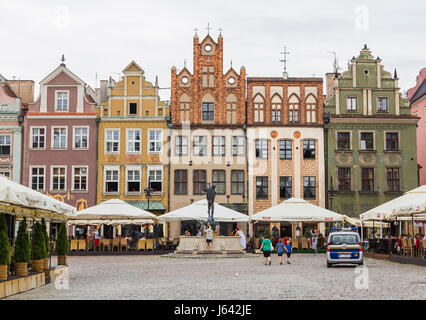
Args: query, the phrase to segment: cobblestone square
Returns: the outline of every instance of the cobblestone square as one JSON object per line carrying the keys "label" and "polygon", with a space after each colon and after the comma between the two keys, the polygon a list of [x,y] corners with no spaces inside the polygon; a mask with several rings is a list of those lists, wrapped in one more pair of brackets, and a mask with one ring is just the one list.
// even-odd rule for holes
{"label": "cobblestone square", "polygon": [[[59,300],[82,299],[202,299],[216,299],[220,300],[237,299],[259,300],[264,299],[360,299],[364,300],[383,299],[426,299],[426,268],[419,266],[407,265],[369,258],[364,259],[364,269],[358,274],[356,266],[344,266],[327,269],[325,253],[315,257],[310,254],[294,254],[290,265],[279,265],[276,254],[273,258],[271,266],[264,266],[263,257],[237,258],[198,259],[167,258],[156,256],[68,256],[69,270],[69,289],[58,289],[52,284],[24,293],[9,297],[8,299],[46,299]],[[355,282],[368,270],[368,289],[356,289]],[[56,258],[52,258],[52,263],[56,265]]]}

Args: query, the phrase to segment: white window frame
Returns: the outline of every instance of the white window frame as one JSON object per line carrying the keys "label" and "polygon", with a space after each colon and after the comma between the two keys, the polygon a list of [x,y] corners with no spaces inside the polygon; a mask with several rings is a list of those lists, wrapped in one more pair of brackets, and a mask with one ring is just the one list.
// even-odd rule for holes
{"label": "white window frame", "polygon": [[[50,192],[62,193],[67,191],[67,166],[65,165],[56,165],[50,167]],[[64,184],[64,190],[59,190],[53,189],[53,170],[56,168],[65,168],[64,179],[65,177]]]}
{"label": "white window frame", "polygon": [[[138,114],[138,112],[139,106],[137,102],[128,102],[128,108],[127,112],[128,110],[128,115],[131,116],[137,116]],[[132,103],[136,104],[136,112],[135,114],[131,114],[130,111],[130,104]]]}
{"label": "white window frame", "polygon": [[[11,157],[13,155],[12,144],[12,135],[10,134],[1,134],[0,136],[3,137],[3,136],[5,137],[9,137],[9,145],[8,143],[9,149],[9,155],[0,155],[0,157]],[[2,145],[5,146],[7,146],[7,144]]]}
{"label": "white window frame", "polygon": [[[390,104],[389,106],[390,99],[386,96],[377,96],[376,101],[376,112],[390,112]],[[387,109],[385,110],[379,110],[379,99],[386,99],[387,102],[386,103]]]}
{"label": "white window frame", "polygon": [[[142,130],[137,128],[129,128],[127,129],[126,130],[126,154],[141,154],[142,146]],[[138,131],[140,140],[139,141],[139,151],[129,151],[129,132],[132,131]],[[135,148],[135,142],[136,144],[137,140],[131,140],[133,141],[133,145]]]}
{"label": "white window frame", "polygon": [[[175,156],[179,156],[183,157],[184,156],[188,156],[189,150],[189,137],[186,135],[176,135],[175,137],[174,146],[174,150]],[[178,150],[177,147],[178,146],[177,141],[179,138],[181,143],[180,142],[181,149],[180,147],[179,152],[175,152]],[[182,147],[186,146],[186,151],[185,153],[183,152],[184,148]],[[186,145],[183,144],[183,141],[186,140]]]}
{"label": "white window frame", "polygon": [[[384,141],[383,150],[386,152],[401,152],[402,148],[401,139],[401,132],[398,130],[385,130],[384,133],[383,137]],[[398,135],[398,150],[387,150],[386,145],[387,147],[387,142],[386,137],[387,133],[397,133]]]}
{"label": "white window frame", "polygon": [[[226,154],[226,136],[222,136],[218,135],[220,136],[213,136],[212,139],[212,156],[215,157],[224,157]],[[216,146],[215,142],[215,139],[219,142]],[[215,148],[217,149],[218,153],[215,153]]]}
{"label": "white window frame", "polygon": [[[346,111],[357,111],[358,109],[358,100],[356,96],[347,96],[346,99]],[[353,109],[352,99],[355,99],[355,109]],[[348,106],[348,102],[351,101],[351,107],[349,110]]]}
{"label": "white window frame", "polygon": [[[72,149],[75,150],[87,150],[89,149],[89,145],[90,127],[88,126],[73,126],[73,132]],[[78,147],[75,145],[76,139],[76,129],[87,129],[87,147]]]}
{"label": "white window frame", "polygon": [[[120,165],[110,165],[108,166],[104,166],[103,175],[103,193],[105,194],[112,195],[116,195],[120,194],[120,173],[121,175]],[[106,191],[106,171],[118,171],[118,175],[117,179],[118,181],[117,191],[115,192],[110,192]],[[114,181],[116,180],[112,180],[110,181]]]}
{"label": "white window frame", "polygon": [[[120,146],[121,134],[121,130],[118,128],[107,128],[109,129],[105,129],[104,138],[104,154],[119,154],[120,152]],[[118,144],[117,151],[108,151],[107,148],[107,143],[109,142],[107,138],[108,131],[118,131]],[[115,140],[110,141],[113,142],[115,142]]]}
{"label": "white window frame", "polygon": [[[72,177],[71,190],[74,192],[88,192],[89,188],[89,167],[87,166],[72,166]],[[86,170],[86,189],[76,189],[74,188],[75,170],[77,168],[85,168]]]}
{"label": "white window frame", "polygon": [[[60,112],[69,112],[70,110],[70,97],[69,90],[55,90],[55,111]],[[58,109],[58,94],[61,93],[66,93],[67,95],[67,109],[61,110]]]}
{"label": "white window frame", "polygon": [[[0,168],[0,175],[7,178],[7,179],[12,180],[12,172],[11,168],[7,167],[8,168]],[[4,173],[8,173],[8,176],[4,175]]]}
{"label": "white window frame", "polygon": [[44,189],[37,189],[37,191],[46,191],[46,166],[40,165],[36,165],[32,166],[29,166],[29,188],[33,190],[35,190],[36,189],[32,189],[32,169],[37,168],[43,168],[44,170],[43,181]]}
{"label": "white window frame", "polygon": [[154,194],[160,194],[164,193],[164,168],[162,165],[158,166],[159,165],[153,166],[148,165],[147,167],[147,171],[146,182],[147,187],[149,187],[148,182],[149,182],[150,172],[153,171],[161,171],[162,181],[161,179],[162,186],[162,190],[157,192],[151,192]]}
{"label": "white window frame", "polygon": [[[141,195],[142,193],[142,166],[130,166],[130,165],[125,167],[125,190],[126,194],[135,195]],[[128,171],[139,171],[139,176],[140,190],[138,191],[133,192],[128,190],[128,181],[129,183],[128,176]],[[135,180],[130,180],[133,181],[137,181]]]}
{"label": "white window frame", "polygon": [[[148,130],[148,135],[147,139],[148,141],[147,148],[147,152],[150,154],[158,154],[162,153],[163,149],[163,130],[160,128],[153,128]],[[151,136],[150,136],[152,131],[160,131],[160,139],[151,140]],[[154,141],[156,148],[157,143],[160,143],[160,150],[158,151],[152,151],[150,150],[150,146],[152,141]]]}
{"label": "white window frame", "polygon": [[[68,149],[68,126],[52,126],[51,129],[51,149],[56,150],[64,150]],[[63,148],[55,148],[54,145],[54,133],[55,129],[65,129],[65,147]]]}
{"label": "white window frame", "polygon": [[[30,145],[29,149],[40,150],[46,150],[47,140],[47,127],[45,126],[30,126],[30,141],[29,145]],[[38,147],[38,148],[33,147],[33,129],[44,129],[44,147],[42,148]]]}
{"label": "white window frame", "polygon": [[[235,157],[244,156],[245,152],[245,137],[240,135],[238,137],[238,135],[236,136],[232,136],[231,139],[231,153],[233,157]],[[237,148],[237,153],[234,153],[234,138],[238,139],[237,140],[236,148]],[[238,142],[241,138],[243,142],[241,147],[240,143],[239,145]],[[242,146],[242,152],[241,155],[238,151]]]}
{"label": "white window frame", "polygon": [[[202,157],[207,156],[209,155],[208,144],[208,136],[206,135],[194,135],[192,141],[192,148],[193,156],[196,157]],[[205,154],[200,155],[200,153],[201,147],[205,148]],[[198,152],[196,155],[195,151],[198,150]],[[196,146],[196,139],[198,144]],[[202,144],[202,142],[205,142],[205,144]]]}
{"label": "white window frame", "polygon": [[[375,131],[367,130],[359,130],[358,136],[359,144],[359,150],[364,151],[373,151],[369,149],[362,149],[362,145],[361,134],[364,133],[372,133],[373,135],[373,150],[376,150],[376,133]],[[385,145],[383,146],[386,146],[386,134],[384,137],[385,141]]]}

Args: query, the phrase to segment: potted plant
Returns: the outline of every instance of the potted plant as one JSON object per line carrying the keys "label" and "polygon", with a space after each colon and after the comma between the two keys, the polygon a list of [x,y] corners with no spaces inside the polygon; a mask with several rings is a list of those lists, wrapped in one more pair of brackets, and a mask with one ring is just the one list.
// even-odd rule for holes
{"label": "potted plant", "polygon": [[45,271],[49,270],[48,257],[49,257],[50,247],[49,237],[47,231],[46,224],[44,218],[42,218],[41,223],[44,236],[46,252],[45,256],[43,259],[43,270]]}
{"label": "potted plant", "polygon": [[65,222],[63,222],[60,227],[57,235],[56,244],[56,251],[58,258],[58,265],[67,265],[67,255],[69,251],[69,244],[66,227]]}
{"label": "potted plant", "polygon": [[26,218],[24,217],[22,221],[20,222],[17,236],[15,244],[14,259],[15,262],[14,265],[16,275],[23,276],[28,276],[28,264],[31,258],[31,246],[29,234],[27,228]]}
{"label": "potted plant", "polygon": [[43,228],[40,222],[38,222],[34,225],[33,230],[33,244],[32,253],[33,251],[32,267],[33,271],[38,272],[43,272],[43,259],[45,258],[46,254],[46,248],[43,230]]}
{"label": "potted plant", "polygon": [[0,214],[0,281],[3,280],[7,280],[8,274],[8,265],[10,265],[11,261],[11,251],[9,239],[7,232],[7,229],[6,218],[4,214]]}

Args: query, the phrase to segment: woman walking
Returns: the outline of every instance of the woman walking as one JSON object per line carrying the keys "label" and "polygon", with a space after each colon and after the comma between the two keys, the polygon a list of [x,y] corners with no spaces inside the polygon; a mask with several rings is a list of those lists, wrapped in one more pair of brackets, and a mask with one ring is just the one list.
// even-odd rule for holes
{"label": "woman walking", "polygon": [[272,245],[271,241],[268,236],[265,236],[261,246],[260,248],[263,252],[265,260],[265,265],[269,264],[268,263],[268,261],[270,266],[271,264],[271,259],[270,254],[272,249]]}
{"label": "woman walking", "polygon": [[285,244],[286,251],[287,257],[287,264],[288,264],[292,263],[290,261],[290,257],[292,252],[292,248],[291,243],[289,239],[288,238]]}

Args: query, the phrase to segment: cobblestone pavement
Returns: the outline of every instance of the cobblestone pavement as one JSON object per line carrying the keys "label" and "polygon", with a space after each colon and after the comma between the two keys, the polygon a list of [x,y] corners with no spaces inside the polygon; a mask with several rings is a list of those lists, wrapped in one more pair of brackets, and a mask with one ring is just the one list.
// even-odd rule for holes
{"label": "cobblestone pavement", "polygon": [[[354,283],[361,283],[355,279],[366,272],[356,273],[357,268],[353,266],[326,268],[326,257],[324,253],[316,257],[310,254],[294,254],[292,258],[292,265],[279,265],[277,256],[273,256],[272,266],[265,266],[261,256],[254,258],[198,259],[167,258],[156,256],[128,256],[68,257],[69,269],[69,289],[55,289],[55,283],[10,297],[9,299],[186,299],[356,299],[426,299],[426,268],[419,266],[399,264],[386,261],[368,258],[364,259],[364,267],[368,267],[368,289],[356,289]],[[56,263],[56,257],[51,261]]]}

